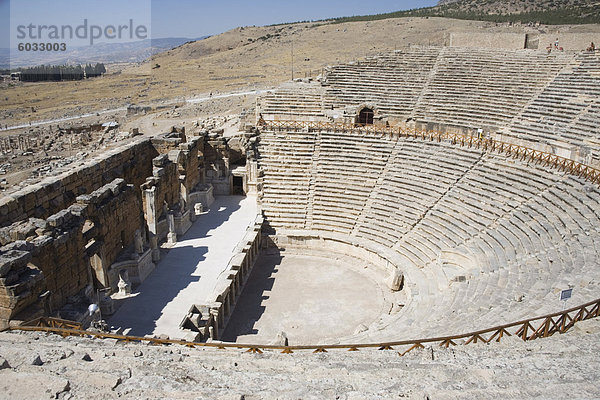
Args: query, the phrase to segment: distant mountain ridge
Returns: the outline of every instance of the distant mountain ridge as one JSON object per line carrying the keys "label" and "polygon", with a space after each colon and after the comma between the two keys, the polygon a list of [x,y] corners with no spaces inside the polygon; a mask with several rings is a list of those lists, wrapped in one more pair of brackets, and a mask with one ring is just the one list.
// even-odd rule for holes
{"label": "distant mountain ridge", "polygon": [[151,56],[177,47],[189,42],[205,39],[207,36],[193,39],[180,37],[148,39],[142,41],[122,43],[100,43],[89,46],[75,47],[63,52],[59,51],[42,53],[13,50],[11,55],[10,49],[0,47],[0,68],[7,68],[26,67],[44,64],[49,65],[100,63],[142,62]]}

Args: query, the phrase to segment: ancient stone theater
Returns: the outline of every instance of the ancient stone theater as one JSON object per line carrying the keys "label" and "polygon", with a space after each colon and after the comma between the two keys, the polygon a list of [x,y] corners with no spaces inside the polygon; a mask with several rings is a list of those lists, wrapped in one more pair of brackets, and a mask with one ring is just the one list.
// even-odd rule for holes
{"label": "ancient stone theater", "polygon": [[[323,69],[318,77],[289,82],[261,97],[233,135],[214,128],[192,136],[180,127],[153,137],[141,136],[78,167],[3,198],[0,204],[0,320],[4,328],[51,317],[87,326],[100,317],[107,322],[106,330],[126,335],[205,342],[277,343],[281,345],[386,343],[406,339],[443,337],[479,331],[562,311],[561,293],[571,294],[568,306],[582,306],[580,313],[518,326],[521,337],[546,336],[578,320],[598,315],[600,267],[600,52],[562,52],[414,46]],[[499,339],[509,328],[490,331]],[[99,306],[98,314],[89,310],[90,304]]]}

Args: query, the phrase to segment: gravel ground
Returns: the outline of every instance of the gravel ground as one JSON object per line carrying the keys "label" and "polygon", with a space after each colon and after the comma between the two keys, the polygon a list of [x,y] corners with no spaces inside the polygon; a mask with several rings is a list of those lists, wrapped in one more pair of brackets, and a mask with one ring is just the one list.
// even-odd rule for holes
{"label": "gravel ground", "polygon": [[111,340],[97,340],[75,337],[63,338],[54,334],[15,332],[0,332],[0,397],[14,399],[78,399],[83,398],[110,399],[120,397],[138,399],[162,398],[171,399],[395,399],[403,398],[420,399],[490,398],[507,399],[539,398],[546,399],[568,398],[591,399],[600,397],[600,387],[596,384],[599,373],[598,345],[600,337],[600,319],[579,322],[569,333],[528,342],[513,337],[507,338],[502,343],[462,345],[447,349],[436,346],[414,351],[400,358],[398,351],[362,350],[358,352],[332,351],[321,355],[302,350],[289,355],[267,350],[262,354],[245,353],[241,350],[220,350],[122,343]]}

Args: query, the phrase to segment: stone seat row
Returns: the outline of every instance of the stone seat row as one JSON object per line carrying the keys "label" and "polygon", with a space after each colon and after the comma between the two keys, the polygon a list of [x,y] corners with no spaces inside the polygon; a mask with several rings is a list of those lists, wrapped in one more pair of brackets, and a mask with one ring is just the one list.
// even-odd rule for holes
{"label": "stone seat row", "polygon": [[[597,127],[585,125],[586,106],[600,95],[600,84],[597,78],[583,72],[582,68],[591,71],[600,70],[600,64],[597,60],[583,53],[576,57],[573,63],[573,70],[566,70],[557,74],[543,91],[513,122],[509,128],[511,134],[525,140],[536,141],[540,140],[545,141],[560,138],[568,143],[580,146],[586,137],[594,137]],[[583,124],[579,125],[579,117],[584,117]]]}
{"label": "stone seat row", "polygon": [[[550,288],[548,282],[572,282],[572,273],[577,270],[577,266],[589,265],[596,262],[597,255],[596,251],[586,253],[584,249],[589,243],[583,244],[576,240],[561,242],[556,246],[557,251],[547,245],[547,243],[557,243],[554,237],[545,244],[541,252],[532,253],[532,246],[529,254],[535,254],[535,261],[523,264],[524,260],[520,258],[511,262],[519,268],[512,269],[508,277],[515,277],[520,273],[525,277],[524,284],[520,286],[520,290],[525,290],[531,286],[542,290],[542,294],[546,294]],[[491,245],[490,239],[484,240],[478,244],[483,259],[489,259],[490,248],[496,249],[493,252],[499,256],[498,267],[510,265],[511,260],[504,260],[500,258],[507,253],[505,249],[519,249],[518,245],[503,243],[502,239],[494,239],[499,245]],[[457,304],[464,304],[481,303],[480,299],[487,298],[481,294],[486,293],[481,288],[486,287],[485,281],[479,281],[466,292],[471,294],[468,299],[461,299]],[[512,225],[509,229],[497,231],[509,237],[520,230],[521,223]],[[493,268],[485,274],[493,274],[504,269]],[[508,283],[504,282],[501,287],[516,287],[515,283]],[[576,255],[587,254],[584,258],[580,257],[570,260],[570,255]],[[539,268],[525,271],[524,264]],[[539,276],[542,272],[546,274],[543,281],[533,277]],[[529,237],[541,236],[539,229],[535,234],[527,233]],[[551,254],[552,256],[545,259],[541,256]],[[552,213],[560,215],[562,210],[557,213],[556,210]],[[509,295],[499,297],[511,299]],[[479,240],[483,240],[486,236],[482,236]],[[546,214],[552,209],[546,209]]]}
{"label": "stone seat row", "polygon": [[[332,197],[335,199],[335,196]],[[508,186],[511,187],[513,186]],[[446,212],[446,214],[447,214],[447,213]]]}

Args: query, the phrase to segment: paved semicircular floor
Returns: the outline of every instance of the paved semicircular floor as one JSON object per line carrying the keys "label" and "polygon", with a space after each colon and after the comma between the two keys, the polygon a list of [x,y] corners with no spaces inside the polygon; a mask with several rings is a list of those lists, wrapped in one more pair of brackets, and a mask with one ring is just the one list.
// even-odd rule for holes
{"label": "paved semicircular floor", "polygon": [[336,343],[340,338],[352,335],[361,324],[367,326],[379,317],[384,307],[384,296],[381,287],[373,280],[360,272],[356,266],[350,266],[339,260],[309,255],[289,254],[282,252],[277,254],[263,253],[258,259],[234,310],[227,327],[222,336],[222,340],[243,343],[268,344],[274,342],[279,332],[284,332],[288,338],[290,345],[322,343]]}

